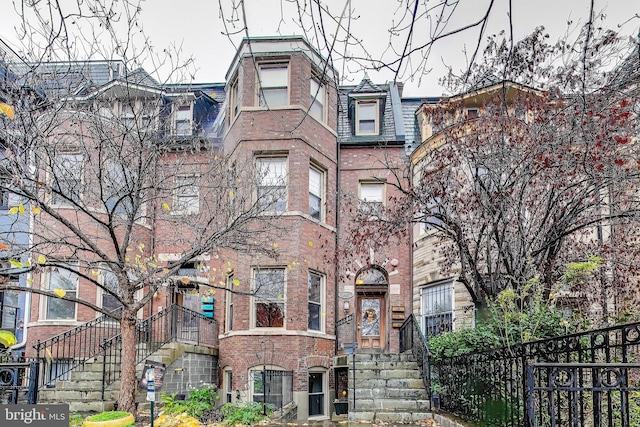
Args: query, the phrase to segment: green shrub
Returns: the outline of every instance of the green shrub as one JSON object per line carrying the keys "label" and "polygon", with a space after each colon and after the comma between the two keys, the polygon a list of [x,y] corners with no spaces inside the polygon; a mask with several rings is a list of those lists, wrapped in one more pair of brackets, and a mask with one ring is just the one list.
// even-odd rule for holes
{"label": "green shrub", "polygon": [[222,408],[222,412],[224,416],[224,424],[228,426],[243,425],[252,425],[264,420],[268,417],[263,414],[263,408],[261,404],[256,402],[249,402],[241,406],[236,406],[230,403],[225,404]]}
{"label": "green shrub", "polygon": [[218,397],[217,392],[217,388],[214,386],[208,386],[200,389],[196,389],[191,391],[187,400],[175,400],[176,392],[168,396],[165,392],[161,396],[161,401],[164,405],[163,409],[164,413],[169,414],[185,413],[190,416],[198,419],[203,413],[205,411],[213,409],[215,405],[215,401]]}
{"label": "green shrub", "polygon": [[543,290],[536,279],[532,279],[518,290],[508,289],[501,291],[496,298],[488,301],[485,315],[478,319],[476,328],[463,328],[429,338],[428,342],[432,360],[437,362],[445,358],[502,347],[508,347],[521,343],[559,336],[575,330],[577,324],[571,319],[565,318],[565,314],[554,306],[544,295]]}

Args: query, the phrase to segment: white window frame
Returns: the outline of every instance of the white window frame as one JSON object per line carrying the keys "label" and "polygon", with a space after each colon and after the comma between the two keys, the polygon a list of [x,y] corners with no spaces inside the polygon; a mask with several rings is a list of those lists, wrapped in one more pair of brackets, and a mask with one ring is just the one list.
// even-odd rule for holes
{"label": "white window frame", "polygon": [[[427,318],[432,318],[437,320],[438,317],[449,315],[448,321],[450,325],[448,330],[454,330],[455,300],[455,288],[453,280],[447,281],[428,284],[421,286],[419,291],[420,297],[420,319],[421,317],[420,328],[426,336],[432,336],[445,331],[439,331],[435,334],[430,334],[427,327]],[[439,300],[438,304],[445,304],[444,309],[439,309],[432,307],[428,307],[426,300],[429,295],[436,296]],[[449,294],[447,299],[447,292]]]}
{"label": "white window frame", "polygon": [[[106,268],[101,271],[100,277],[100,281],[101,285],[107,287],[107,281],[109,276],[113,276],[117,284],[117,276],[110,269]],[[116,298],[113,296],[106,292],[102,288],[98,288],[99,293],[98,297],[100,302],[100,307],[104,309],[104,297],[112,298]],[[117,299],[114,301],[119,304]],[[118,307],[113,309],[116,310]],[[122,306],[120,303],[120,307]]]}
{"label": "white window frame", "polygon": [[[307,290],[308,302],[308,319],[307,326],[309,331],[324,333],[325,329],[325,315],[324,317],[325,309],[326,279],[324,275],[316,271],[310,270],[308,272],[308,286]],[[317,278],[319,280],[318,301],[311,301],[311,284],[312,276]],[[311,306],[317,307],[318,313],[318,329],[313,329],[310,327],[311,317]]]}
{"label": "white window frame", "polygon": [[231,367],[225,367],[223,370],[223,393],[224,399],[223,404],[230,403],[234,403],[233,388],[233,371]]}
{"label": "white window frame", "polygon": [[[55,188],[61,193],[68,194],[72,201],[77,204],[80,204],[83,198],[82,189],[84,185],[84,155],[76,151],[70,151],[68,152],[62,152],[55,155],[53,170],[51,173],[51,186]],[[54,192],[51,195],[51,201],[53,205],[62,206],[68,206],[72,204]],[[64,187],[57,185],[61,182],[71,182],[71,185]]]}
{"label": "white window frame", "polygon": [[230,122],[234,122],[233,121],[240,111],[239,100],[239,79],[240,78],[236,77],[231,84],[229,92],[229,114]]}
{"label": "white window frame", "polygon": [[308,402],[309,419],[327,419],[330,414],[329,414],[328,410],[329,406],[328,393],[329,388],[328,377],[328,373],[326,369],[315,367],[313,367],[308,370],[308,375],[309,377],[313,374],[322,374],[322,392],[313,392],[309,390],[310,382],[310,377],[308,380],[307,396],[309,401],[310,399],[312,395],[317,395],[321,393],[323,397],[322,399],[323,407],[323,413],[318,415],[311,415],[311,406],[310,402]]}
{"label": "white window frame", "polygon": [[135,105],[130,105],[132,104],[122,101],[124,102],[120,102],[120,113],[119,117],[120,123],[126,130],[131,130],[135,128],[136,122]]}
{"label": "white window frame", "polygon": [[[325,184],[325,180],[326,172],[322,169],[312,164],[311,163],[309,170],[309,215],[313,218],[319,221],[323,221],[325,212],[324,206]],[[317,199],[318,208],[316,213],[312,208],[315,199]],[[316,178],[319,178],[316,183]]]}
{"label": "white window frame", "polygon": [[[360,202],[360,209],[363,213],[368,215],[372,218],[380,218],[382,210],[386,204],[386,182],[382,181],[359,181],[359,191],[358,195]],[[379,187],[379,195],[373,195],[371,191],[365,189],[373,189]]]}
{"label": "white window frame", "polygon": [[271,157],[258,157],[256,160],[256,170],[258,174],[258,190],[257,194],[258,202],[265,212],[275,212],[279,213],[287,211],[288,203],[288,157],[284,156],[273,156]]}
{"label": "white window frame", "polygon": [[[192,104],[191,103],[187,104],[180,104],[174,105],[173,117],[174,121],[174,134],[177,136],[191,136],[193,132],[193,128],[192,121],[193,117],[192,108]],[[186,124],[186,127],[183,126]]]}
{"label": "white window frame", "polygon": [[[233,331],[233,322],[234,300],[234,296],[233,292],[227,291],[225,297],[225,332],[229,332]],[[227,289],[232,290],[234,289],[234,273],[232,272],[227,275],[226,282]]]}
{"label": "white window frame", "polygon": [[198,214],[200,207],[200,189],[199,185],[200,177],[195,175],[178,175],[174,177],[173,200],[174,208],[172,211],[173,214],[188,215]]}
{"label": "white window frame", "polygon": [[[378,135],[380,127],[379,106],[380,99],[363,99],[361,100],[356,100],[356,125],[355,127],[356,135]],[[365,114],[365,107],[373,106],[373,117],[371,118],[369,114]],[[373,122],[373,130],[363,129],[362,124],[372,122]],[[360,116],[366,116],[363,118]]]}
{"label": "white window frame", "polygon": [[143,105],[142,110],[140,114],[140,126],[141,130],[146,130],[148,131],[156,129],[156,123],[157,109],[155,105],[150,103]]}
{"label": "white window frame", "polygon": [[[286,329],[287,322],[286,303],[287,276],[286,272],[286,268],[277,266],[268,266],[270,267],[253,268],[252,281],[252,289],[254,293],[251,304],[251,329]],[[258,326],[258,304],[275,304],[281,307],[282,322],[282,326]],[[258,283],[258,276],[262,273],[267,274],[272,271],[277,271],[282,272],[282,283],[277,285],[279,289],[275,291],[283,291],[275,295],[267,295],[269,290],[262,284]]]}
{"label": "white window frame", "polygon": [[[290,99],[289,89],[290,83],[289,62],[274,62],[272,63],[262,63],[258,65],[258,73],[257,86],[258,90],[257,97],[259,106],[271,108],[276,107],[282,107],[290,105]],[[271,71],[280,70],[286,74],[286,82],[283,81],[282,76],[278,76]],[[273,99],[272,93],[282,98],[283,92],[286,93],[284,102]],[[273,77],[274,82],[271,82],[271,77]]]}
{"label": "white window frame", "polygon": [[440,210],[439,204],[441,203],[440,198],[430,199],[433,201],[426,207],[430,210],[424,213],[424,217],[422,221],[420,221],[420,233],[423,234],[435,229],[432,227],[430,227],[429,223],[433,223],[441,225],[443,220],[428,215],[432,211],[439,212]]}
{"label": "white window frame", "polygon": [[[78,303],[68,301],[55,297],[47,296],[43,298],[42,314],[41,317],[43,320],[54,321],[77,321]],[[46,289],[49,290],[57,289],[59,287],[52,285],[52,281],[54,274],[58,274],[65,275],[72,280],[75,275],[75,288],[73,292],[69,289],[59,288],[64,289],[67,295],[73,293],[73,298],[78,298],[79,292],[79,275],[63,268],[53,267],[49,267],[45,276],[46,284]],[[62,318],[54,317],[50,317],[49,312],[51,301],[61,302],[61,304],[73,304],[74,308],[74,312],[73,317]],[[77,263],[69,262],[64,265],[77,271],[79,267]],[[51,271],[57,268],[57,272]]]}
{"label": "white window frame", "polygon": [[[133,204],[134,204],[132,191],[127,187],[126,182],[135,179],[126,165],[113,161],[106,161],[102,167],[104,179],[103,188],[104,193],[107,197],[104,201],[106,206],[111,212],[130,215],[133,214]],[[140,215],[136,215],[138,218]],[[122,198],[125,200],[120,200]]]}
{"label": "white window frame", "polygon": [[325,85],[319,79],[312,77],[310,81],[310,101],[309,114],[313,117],[320,122],[325,122],[326,114],[326,105],[327,93]]}

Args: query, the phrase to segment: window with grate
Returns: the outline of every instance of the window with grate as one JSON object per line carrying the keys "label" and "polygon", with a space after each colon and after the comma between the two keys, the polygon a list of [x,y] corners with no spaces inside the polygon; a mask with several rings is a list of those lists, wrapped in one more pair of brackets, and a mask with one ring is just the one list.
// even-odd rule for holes
{"label": "window with grate", "polygon": [[422,287],[420,290],[421,296],[421,313],[423,320],[423,329],[425,336],[432,336],[453,330],[453,282]]}

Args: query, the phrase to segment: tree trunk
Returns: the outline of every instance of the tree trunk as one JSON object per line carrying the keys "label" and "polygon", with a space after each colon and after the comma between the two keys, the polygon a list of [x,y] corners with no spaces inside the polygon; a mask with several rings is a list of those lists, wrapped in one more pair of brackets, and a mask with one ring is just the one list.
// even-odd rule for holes
{"label": "tree trunk", "polygon": [[136,347],[137,343],[136,338],[136,318],[134,312],[125,311],[120,322],[122,335],[121,384],[118,401],[118,410],[130,412],[135,414],[135,397],[137,385],[136,370]]}

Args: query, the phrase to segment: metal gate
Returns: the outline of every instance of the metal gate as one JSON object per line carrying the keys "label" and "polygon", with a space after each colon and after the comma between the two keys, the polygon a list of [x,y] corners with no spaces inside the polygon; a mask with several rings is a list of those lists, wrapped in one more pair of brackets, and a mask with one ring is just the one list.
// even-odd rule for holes
{"label": "metal gate", "polygon": [[38,368],[40,364],[36,361],[23,358],[2,358],[0,361],[0,404],[13,404],[22,403],[33,404],[37,403]]}

